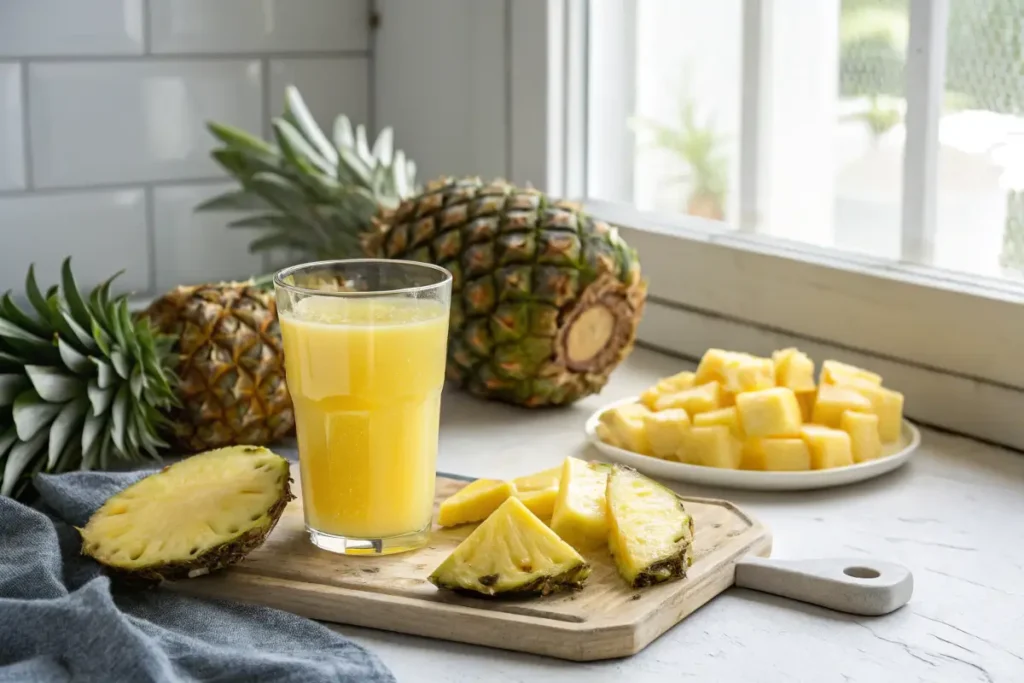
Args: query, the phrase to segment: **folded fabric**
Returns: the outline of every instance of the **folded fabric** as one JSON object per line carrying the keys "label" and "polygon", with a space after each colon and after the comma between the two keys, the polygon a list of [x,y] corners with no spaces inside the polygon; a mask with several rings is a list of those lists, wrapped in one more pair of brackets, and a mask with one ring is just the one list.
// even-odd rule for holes
{"label": "folded fabric", "polygon": [[42,498],[37,510],[0,497],[0,683],[91,682],[267,681],[387,683],[395,678],[373,654],[314,621],[268,608],[193,598],[158,589],[121,588],[109,581],[95,562],[80,555],[80,538],[73,526],[82,526],[105,499],[147,473],[85,473],[37,477],[36,486]]}

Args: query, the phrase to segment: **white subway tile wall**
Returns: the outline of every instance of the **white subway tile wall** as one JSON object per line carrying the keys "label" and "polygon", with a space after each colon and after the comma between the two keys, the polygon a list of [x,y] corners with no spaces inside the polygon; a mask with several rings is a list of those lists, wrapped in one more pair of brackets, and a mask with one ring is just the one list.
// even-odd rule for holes
{"label": "white subway tile wall", "polygon": [[0,0],[0,229],[6,233],[5,248],[0,254],[0,289],[21,290],[29,263],[35,262],[41,285],[54,283],[60,261],[70,254],[80,284],[88,288],[124,268],[119,290],[152,295],[180,283],[242,278],[262,272],[270,260],[247,252],[253,232],[227,228],[234,215],[194,212],[197,203],[232,186],[208,156],[215,143],[205,125],[215,119],[261,135],[270,132],[269,120],[282,112],[285,86],[298,85],[317,119],[328,127],[339,112],[371,127],[369,98],[372,63],[369,19],[371,0],[91,0],[87,3],[62,0]]}
{"label": "white subway tile wall", "polygon": [[4,245],[0,258],[0,291],[11,289],[22,293],[28,265],[34,262],[39,283],[46,286],[58,282],[59,267],[65,256],[70,255],[79,284],[101,282],[123,268],[126,272],[116,280],[114,290],[120,292],[148,291],[150,284],[149,242],[145,227],[146,213],[144,190],[139,188],[85,192],[66,192],[27,194],[18,196],[0,196],[0,231]]}
{"label": "white subway tile wall", "polygon": [[10,62],[6,63],[0,62],[0,190],[22,189],[25,185],[24,160],[24,132],[22,90],[20,74],[21,68],[19,64]]}

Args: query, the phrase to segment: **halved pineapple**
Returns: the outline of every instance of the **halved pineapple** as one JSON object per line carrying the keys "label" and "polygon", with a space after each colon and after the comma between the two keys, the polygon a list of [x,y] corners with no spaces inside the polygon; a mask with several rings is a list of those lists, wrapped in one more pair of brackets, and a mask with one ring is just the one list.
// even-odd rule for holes
{"label": "halved pineapple", "polygon": [[686,512],[683,502],[672,491],[626,466],[617,465],[610,472],[607,487],[607,501],[610,529],[608,537],[609,547],[621,576],[633,587],[641,587],[686,576],[687,568],[692,564],[693,518]]}
{"label": "halved pineapple", "polygon": [[468,591],[488,596],[503,594],[544,594],[581,587],[591,570],[585,559],[533,514],[517,497],[508,499],[473,531],[429,577],[429,581],[440,588],[458,591]]}
{"label": "halved pineapple", "polygon": [[543,520],[550,520],[558,493],[561,470],[561,466],[521,477],[512,480],[516,495],[526,506],[532,512]]}
{"label": "halved pineapple", "polygon": [[438,511],[438,525],[446,527],[483,520],[501,505],[515,490],[510,482],[495,480],[479,479],[472,482],[442,502]]}
{"label": "halved pineapple", "polygon": [[583,551],[595,549],[606,545],[608,528],[605,495],[608,474],[611,466],[601,463],[586,462],[569,456],[563,464],[558,495],[552,515],[551,528],[562,538],[578,550]]}
{"label": "halved pineapple", "polygon": [[198,576],[237,562],[261,545],[280,517],[288,502],[295,497],[290,494],[289,461],[265,448],[249,446],[235,446],[205,452],[185,459],[144,478],[107,500],[80,531],[83,542],[83,553],[112,569],[136,578],[156,581]]}

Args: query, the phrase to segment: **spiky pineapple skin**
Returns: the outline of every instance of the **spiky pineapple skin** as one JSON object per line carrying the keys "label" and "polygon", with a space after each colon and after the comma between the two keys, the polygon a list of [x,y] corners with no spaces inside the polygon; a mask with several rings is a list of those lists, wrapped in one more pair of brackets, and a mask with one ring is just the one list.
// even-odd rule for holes
{"label": "spiky pineapple skin", "polygon": [[142,315],[150,319],[159,331],[176,339],[171,351],[177,355],[176,372],[179,378],[177,393],[181,406],[169,414],[177,446],[191,452],[243,443],[257,445],[270,444],[290,433],[294,427],[294,414],[285,379],[283,349],[273,293],[242,283],[218,283],[176,287],[154,302]]}
{"label": "spiky pineapple skin", "polygon": [[[453,285],[447,377],[475,395],[530,407],[568,404],[603,388],[611,371],[631,352],[646,293],[636,255],[607,223],[591,218],[572,203],[553,200],[537,189],[517,187],[500,180],[486,184],[478,178],[442,178],[428,184],[423,193],[405,200],[379,223],[379,233],[366,241],[369,254],[432,263],[445,267],[453,273]],[[615,323],[611,342],[590,359],[575,359],[569,351],[568,331],[576,317],[595,305],[611,310]]]}

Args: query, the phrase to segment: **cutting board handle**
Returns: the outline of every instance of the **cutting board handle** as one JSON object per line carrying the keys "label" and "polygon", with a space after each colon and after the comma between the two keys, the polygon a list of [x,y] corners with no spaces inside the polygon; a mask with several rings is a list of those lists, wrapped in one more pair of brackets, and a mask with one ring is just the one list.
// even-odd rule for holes
{"label": "cutting board handle", "polygon": [[745,557],[736,562],[735,585],[792,599],[852,614],[874,616],[887,614],[908,603],[913,591],[913,578],[910,570],[899,564],[863,558],[839,558],[804,560],[792,560]]}

